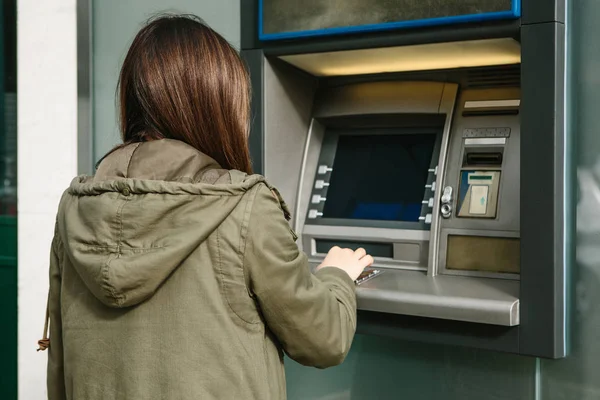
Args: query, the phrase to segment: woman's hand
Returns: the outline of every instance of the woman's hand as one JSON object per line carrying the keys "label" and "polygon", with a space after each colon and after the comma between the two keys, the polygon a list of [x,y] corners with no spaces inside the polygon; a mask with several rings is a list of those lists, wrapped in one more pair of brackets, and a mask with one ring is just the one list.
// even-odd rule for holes
{"label": "woman's hand", "polygon": [[357,279],[363,271],[363,270],[374,263],[373,257],[367,254],[365,249],[360,248],[355,251],[347,248],[345,249],[336,246],[331,248],[324,260],[317,268],[317,270],[326,267],[333,267],[341,269],[347,273],[353,281]]}

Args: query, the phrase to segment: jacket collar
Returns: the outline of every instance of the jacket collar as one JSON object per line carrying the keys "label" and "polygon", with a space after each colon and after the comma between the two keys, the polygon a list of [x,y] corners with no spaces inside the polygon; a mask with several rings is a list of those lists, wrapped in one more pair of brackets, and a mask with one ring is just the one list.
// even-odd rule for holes
{"label": "jacket collar", "polygon": [[205,181],[209,176],[212,184],[227,176],[227,171],[223,170],[215,160],[183,142],[169,139],[151,141],[127,145],[112,152],[101,162],[94,177],[94,181],[101,181],[113,178],[127,178],[147,180],[169,181],[187,183],[194,183]]}

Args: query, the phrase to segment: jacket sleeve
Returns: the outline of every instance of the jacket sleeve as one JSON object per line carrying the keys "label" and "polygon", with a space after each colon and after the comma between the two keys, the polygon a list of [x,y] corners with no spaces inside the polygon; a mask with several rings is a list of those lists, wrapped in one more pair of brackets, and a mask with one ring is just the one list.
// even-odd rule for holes
{"label": "jacket sleeve", "polygon": [[50,260],[50,286],[48,303],[50,335],[49,333],[50,343],[48,350],[47,383],[48,400],[66,400],[64,376],[63,351],[62,332],[61,303],[61,261],[60,256],[61,252],[60,247],[62,247],[60,240],[56,234],[52,246]]}
{"label": "jacket sleeve", "polygon": [[337,268],[323,268],[314,275],[310,271],[306,255],[299,251],[290,228],[284,216],[279,202],[268,187],[261,185],[256,193],[249,220],[245,251],[245,266],[248,276],[248,284],[259,305],[267,326],[277,337],[286,353],[293,359],[303,365],[324,368],[337,365],[343,362],[350,348],[356,328],[356,307],[355,284],[345,272]]}

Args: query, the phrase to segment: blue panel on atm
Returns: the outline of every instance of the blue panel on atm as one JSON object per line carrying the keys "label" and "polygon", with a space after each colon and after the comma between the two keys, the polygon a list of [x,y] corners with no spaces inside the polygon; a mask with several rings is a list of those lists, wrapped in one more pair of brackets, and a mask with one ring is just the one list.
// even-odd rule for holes
{"label": "blue panel on atm", "polygon": [[422,203],[395,204],[375,203],[358,203],[354,209],[351,219],[384,220],[397,221],[418,221],[421,214]]}
{"label": "blue panel on atm", "polygon": [[386,0],[349,0],[344,2],[343,11],[339,7],[339,2],[328,0],[259,0],[259,40],[272,40],[383,31],[403,28],[433,26],[519,18],[521,13],[521,0],[446,0],[433,6],[428,2],[417,0],[390,2]]}

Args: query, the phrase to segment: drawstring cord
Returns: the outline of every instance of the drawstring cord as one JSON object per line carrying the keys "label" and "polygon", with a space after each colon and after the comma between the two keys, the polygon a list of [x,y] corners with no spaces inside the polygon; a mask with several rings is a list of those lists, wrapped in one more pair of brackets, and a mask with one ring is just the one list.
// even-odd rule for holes
{"label": "drawstring cord", "polygon": [[48,297],[46,308],[46,314],[44,327],[43,338],[37,342],[39,347],[36,351],[44,351],[48,348],[50,344],[50,340],[48,336],[49,326],[49,318],[50,320],[49,311],[49,299]]}

